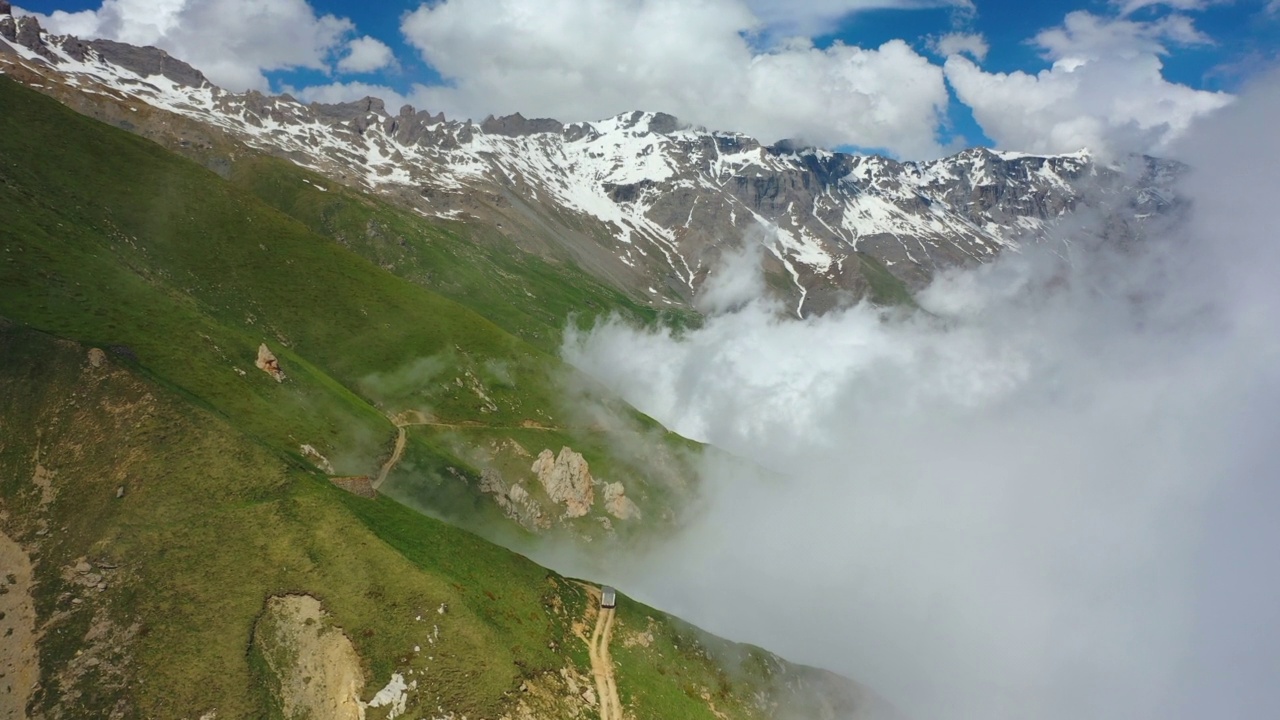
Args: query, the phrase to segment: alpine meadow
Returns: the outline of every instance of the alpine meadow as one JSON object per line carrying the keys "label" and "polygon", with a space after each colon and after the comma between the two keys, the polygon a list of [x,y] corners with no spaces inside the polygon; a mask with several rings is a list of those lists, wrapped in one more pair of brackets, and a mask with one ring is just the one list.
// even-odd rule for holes
{"label": "alpine meadow", "polygon": [[1004,0],[778,2],[774,0],[416,0],[360,4],[342,0],[0,0],[0,719],[225,720],[1014,720],[1280,717],[1280,577],[1273,561],[1280,501],[1280,253],[1272,207],[1280,189],[1280,9],[1266,0],[1015,4]]}

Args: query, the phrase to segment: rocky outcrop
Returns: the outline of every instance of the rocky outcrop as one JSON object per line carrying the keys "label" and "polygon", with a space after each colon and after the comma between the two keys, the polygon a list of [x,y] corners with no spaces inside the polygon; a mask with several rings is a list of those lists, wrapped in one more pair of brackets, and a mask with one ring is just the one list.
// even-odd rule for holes
{"label": "rocky outcrop", "polygon": [[316,466],[327,474],[333,475],[335,471],[333,466],[330,461],[313,446],[308,444],[304,444],[300,446],[300,451],[303,457],[313,462]]}
{"label": "rocky outcrop", "polygon": [[481,123],[481,129],[487,133],[509,137],[520,137],[543,133],[561,133],[565,127],[557,120],[545,118],[527,119],[518,112],[513,115],[497,118],[491,115]]}
{"label": "rocky outcrop", "polygon": [[625,489],[621,481],[612,483],[605,483],[603,488],[604,508],[609,514],[620,520],[628,520],[639,519],[641,515],[640,509],[632,500],[625,495]]}
{"label": "rocky outcrop", "polygon": [[106,361],[106,355],[104,351],[99,348],[91,348],[88,352],[87,360],[90,366],[96,369],[102,367]]}
{"label": "rocky outcrop", "polygon": [[0,49],[4,48],[4,41],[14,42],[16,37],[16,20],[12,17],[10,3],[4,0],[0,0]]}
{"label": "rocky outcrop", "polygon": [[593,483],[588,464],[581,454],[575,452],[567,447],[563,447],[557,456],[549,449],[543,450],[533,464],[531,470],[536,475],[552,501],[566,507],[565,517],[570,518],[582,517],[589,513],[594,503],[594,494]]}
{"label": "rocky outcrop", "polygon": [[550,528],[550,522],[537,502],[520,483],[515,483],[508,489],[499,472],[491,468],[482,471],[480,486],[481,491],[492,496],[508,518],[515,521],[527,529],[536,532]]}
{"label": "rocky outcrop", "polygon": [[139,47],[109,40],[100,39],[90,41],[86,44],[106,61],[134,72],[143,77],[156,76],[163,76],[180,85],[198,88],[209,84],[207,79],[202,73],[186,63],[173,57],[163,50],[153,47]]}
{"label": "rocky outcrop", "polygon": [[278,382],[282,382],[287,378],[280,366],[277,358],[264,343],[260,345],[255,363],[257,367],[265,372]]}

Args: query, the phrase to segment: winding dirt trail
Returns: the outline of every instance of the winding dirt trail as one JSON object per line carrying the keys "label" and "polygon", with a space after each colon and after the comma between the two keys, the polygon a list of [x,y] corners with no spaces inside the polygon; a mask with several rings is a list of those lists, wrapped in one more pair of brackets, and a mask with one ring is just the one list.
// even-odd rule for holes
{"label": "winding dirt trail", "polygon": [[382,467],[377,477],[371,485],[375,491],[379,489],[389,474],[402,457],[404,452],[407,440],[407,434],[405,426],[398,426],[398,432],[393,454]]}
{"label": "winding dirt trail", "polygon": [[[595,628],[588,644],[593,676],[599,700],[600,720],[623,720],[623,712],[617,688],[613,665],[609,649],[615,615],[615,608],[600,608],[597,613]],[[600,592],[593,589],[589,595],[598,608]]]}
{"label": "winding dirt trail", "polygon": [[377,492],[390,473],[402,458],[407,441],[407,427],[432,427],[462,430],[511,430],[522,429],[527,430],[560,431],[560,428],[535,425],[509,426],[493,426],[478,424],[455,424],[430,421],[414,410],[390,417],[398,432],[393,454],[381,468],[377,476],[372,483],[372,488]]}
{"label": "winding dirt trail", "polygon": [[613,662],[609,650],[613,627],[616,614],[614,608],[602,610],[602,614],[606,619],[598,653],[605,670],[606,692],[602,701],[602,706],[611,705],[610,720],[623,720],[623,712],[617,688]]}

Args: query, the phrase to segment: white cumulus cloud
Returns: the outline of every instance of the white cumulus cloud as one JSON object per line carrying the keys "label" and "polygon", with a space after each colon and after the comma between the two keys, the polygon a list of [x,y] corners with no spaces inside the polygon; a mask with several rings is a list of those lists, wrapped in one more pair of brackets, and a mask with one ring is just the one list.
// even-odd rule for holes
{"label": "white cumulus cloud", "polygon": [[[1280,337],[1274,331],[1280,296],[1273,274],[1280,257],[1271,205],[1280,188],[1280,143],[1272,129],[1280,104],[1280,74],[1188,132],[1178,150],[1195,167],[1184,186],[1190,209],[1137,245],[1099,241],[1094,220],[1082,212],[1063,225],[1069,245],[1032,247],[982,267],[945,276],[919,299],[931,314],[888,318],[865,305],[797,321],[762,303],[735,303],[694,330],[676,334],[610,323],[567,337],[565,357],[671,428],[754,462],[766,472],[709,453],[700,475],[705,495],[688,513],[689,527],[646,561],[614,559],[600,571],[626,591],[720,633],[844,673],[888,695],[910,717],[964,720],[1279,717],[1280,578],[1274,570],[1280,469]],[[749,270],[740,257],[725,272]]]}
{"label": "white cumulus cloud", "polygon": [[570,121],[596,119],[635,109],[661,110],[709,127],[746,132],[767,141],[793,136],[826,145],[849,144],[885,148],[902,155],[914,157],[938,155],[937,129],[948,100],[941,69],[898,40],[870,49],[839,44],[821,49],[800,38],[759,51],[745,37],[767,26],[742,0],[638,0],[621,4],[604,0],[453,0],[422,6],[407,15],[401,25],[406,37],[452,85],[427,89],[419,99],[423,105],[466,117],[515,112]]}
{"label": "white cumulus cloud", "polygon": [[369,36],[363,36],[350,41],[347,46],[347,54],[339,60],[337,67],[340,71],[348,73],[368,73],[392,66],[395,61],[394,54],[389,46],[377,39]]}
{"label": "white cumulus cloud", "polygon": [[985,59],[989,51],[989,44],[981,33],[964,33],[956,32],[946,34],[940,37],[930,39],[928,44],[931,50],[944,57],[955,55],[966,54],[981,63]]}
{"label": "white cumulus cloud", "polygon": [[1169,44],[1191,45],[1209,42],[1184,16],[1171,16],[1149,23],[1099,17],[1086,12],[1069,13],[1063,26],[1041,32],[1034,41],[1053,65],[1037,74],[1022,72],[988,73],[966,58],[952,55],[945,64],[946,76],[961,102],[969,106],[985,133],[1001,147],[1036,152],[1068,152],[1087,147],[1104,155],[1128,152],[1162,152],[1196,119],[1224,107],[1232,100],[1228,94],[1202,91],[1164,79],[1162,58]]}
{"label": "white cumulus cloud", "polygon": [[[198,68],[215,83],[232,90],[269,89],[266,71],[301,68],[329,71],[331,56],[345,48],[356,29],[350,19],[319,13],[305,0],[274,0],[268,3],[255,0],[104,0],[99,8],[75,12],[57,11],[41,18],[44,25],[54,32],[89,38],[105,38],[137,45],[159,47]],[[368,42],[348,53],[358,64],[372,61]]]}

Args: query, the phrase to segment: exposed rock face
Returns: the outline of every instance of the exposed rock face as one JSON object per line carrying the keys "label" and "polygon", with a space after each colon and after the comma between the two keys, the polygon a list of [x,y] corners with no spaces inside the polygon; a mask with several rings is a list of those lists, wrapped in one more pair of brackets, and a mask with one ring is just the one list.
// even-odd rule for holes
{"label": "exposed rock face", "polygon": [[509,116],[498,118],[491,116],[481,123],[481,128],[484,132],[509,137],[519,137],[541,133],[559,133],[563,131],[563,124],[556,120],[547,118],[527,119],[519,113]]}
{"label": "exposed rock face", "polygon": [[329,460],[314,447],[308,444],[300,445],[300,451],[303,456],[314,463],[316,466],[327,474],[332,475],[335,473],[334,467]]}
{"label": "exposed rock face", "polygon": [[280,700],[285,717],[331,718],[335,720],[363,720],[365,715],[360,699],[365,685],[359,658],[351,642],[341,629],[326,621],[328,614],[317,599],[302,594],[270,598],[264,614],[255,627],[253,642],[263,656],[270,671],[279,682]]}
{"label": "exposed rock face", "polygon": [[481,491],[494,496],[495,500],[508,518],[535,532],[550,528],[550,522],[536,501],[520,483],[515,483],[508,489],[500,474],[496,470],[487,469],[482,472],[480,487]]}
{"label": "exposed rock face", "polygon": [[632,500],[625,495],[625,488],[621,482],[605,483],[603,492],[605,509],[608,513],[621,520],[639,519],[641,515],[639,508]]}
{"label": "exposed rock face", "polygon": [[[16,21],[11,15],[11,8],[10,3],[5,0],[0,0],[0,39],[6,40],[10,42],[15,41],[16,35]],[[5,45],[0,41],[0,50],[5,49]]]}
{"label": "exposed rock face", "polygon": [[543,450],[533,464],[531,469],[537,476],[552,501],[566,506],[565,516],[569,518],[581,517],[589,513],[594,503],[593,483],[588,464],[581,454],[575,452],[564,446],[557,456],[549,449]]}
{"label": "exposed rock face", "polygon": [[207,85],[208,81],[202,73],[183,61],[174,58],[164,51],[154,47],[139,47],[109,40],[97,39],[86,44],[109,62],[132,71],[143,77],[158,75],[163,76],[181,85],[198,88]]}
{"label": "exposed rock face", "polygon": [[260,345],[255,365],[275,379],[278,382],[283,382],[286,376],[280,367],[278,360],[265,344]]}
{"label": "exposed rock face", "polygon": [[88,353],[88,362],[91,367],[96,369],[102,367],[106,361],[106,355],[104,351],[98,348],[91,348]]}

